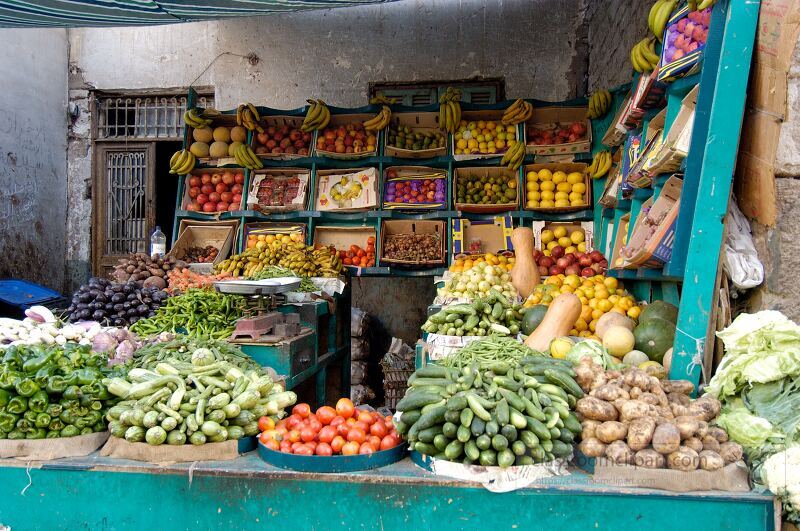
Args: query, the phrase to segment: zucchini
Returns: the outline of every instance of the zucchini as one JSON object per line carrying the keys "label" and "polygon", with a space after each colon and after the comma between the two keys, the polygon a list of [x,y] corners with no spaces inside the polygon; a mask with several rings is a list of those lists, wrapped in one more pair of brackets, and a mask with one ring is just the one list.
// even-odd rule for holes
{"label": "zucchini", "polygon": [[416,409],[408,410],[403,412],[400,416],[400,421],[408,425],[414,424],[419,418],[422,414],[420,410]]}
{"label": "zucchini", "polygon": [[470,429],[464,426],[458,426],[456,433],[456,439],[461,442],[464,443],[471,439],[472,433],[471,435]]}
{"label": "zucchini", "polygon": [[480,450],[477,445],[475,441],[470,439],[465,443],[464,448],[464,452],[467,458],[473,461],[478,460],[480,455]]}
{"label": "zucchini", "polygon": [[491,438],[484,434],[483,434],[475,439],[475,443],[478,449],[482,451],[491,448]]}
{"label": "zucchini", "polygon": [[437,449],[433,444],[421,442],[416,442],[414,445],[414,449],[418,452],[425,455],[433,456],[439,453]]}
{"label": "zucchini", "polygon": [[435,435],[433,440],[433,444],[439,452],[443,452],[447,446],[451,441],[442,433]]}
{"label": "zucchini", "polygon": [[508,424],[503,426],[500,431],[500,434],[507,438],[509,442],[513,442],[517,440],[518,434],[517,428],[512,425]]}
{"label": "zucchini", "polygon": [[497,455],[495,451],[491,449],[481,451],[479,458],[479,463],[484,466],[497,466]]}
{"label": "zucchini", "polygon": [[442,429],[441,425],[437,425],[419,431],[417,437],[419,441],[427,443],[432,443],[435,436],[442,433]]}
{"label": "zucchini", "polygon": [[474,417],[474,414],[470,408],[466,407],[460,413],[460,423],[462,426],[469,427],[471,426],[471,423]]}
{"label": "zucchini", "polygon": [[477,437],[483,434],[485,430],[485,422],[477,416],[473,418],[470,429],[473,436]]}
{"label": "zucchini", "polygon": [[526,454],[527,448],[525,444],[519,440],[515,440],[511,445],[511,449],[513,453],[517,456],[521,456]]}
{"label": "zucchini", "polygon": [[446,405],[448,410],[458,410],[459,412],[467,407],[467,400],[465,396],[462,395],[458,396],[452,396],[447,400]]}
{"label": "zucchini", "polygon": [[579,385],[575,382],[573,378],[559,371],[553,370],[546,370],[544,375],[546,380],[551,383],[558,386],[577,398],[581,398],[584,394]]}
{"label": "zucchini", "polygon": [[464,443],[458,440],[454,440],[449,443],[445,449],[444,452],[446,459],[450,461],[453,461],[459,458],[463,454]]}
{"label": "zucchini", "polygon": [[415,392],[412,388],[397,404],[395,410],[403,412],[407,410],[420,409],[429,404],[438,402],[443,398],[438,394],[426,392]]}
{"label": "zucchini", "polygon": [[445,422],[442,427],[442,432],[447,438],[452,439],[456,437],[457,430],[457,426],[453,423],[449,422]]}
{"label": "zucchini", "polygon": [[516,458],[512,451],[507,448],[498,452],[497,457],[497,461],[498,465],[502,468],[506,468],[512,466],[514,463]]}
{"label": "zucchini", "polygon": [[522,430],[519,434],[519,440],[528,448],[532,449],[539,446],[539,440],[537,436],[531,431],[527,430]]}

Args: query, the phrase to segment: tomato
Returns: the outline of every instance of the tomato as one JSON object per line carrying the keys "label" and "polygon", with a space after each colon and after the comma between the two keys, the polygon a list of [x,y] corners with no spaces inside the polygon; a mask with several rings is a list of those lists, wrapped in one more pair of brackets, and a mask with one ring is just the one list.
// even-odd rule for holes
{"label": "tomato", "polygon": [[287,437],[286,438],[292,443],[294,443],[300,441],[301,437],[301,432],[298,430],[292,430],[287,433]]}
{"label": "tomato", "polygon": [[263,444],[265,444],[265,446],[271,450],[276,451],[280,451],[280,446],[278,442],[274,440],[270,440]]}
{"label": "tomato", "polygon": [[330,421],[329,425],[336,427],[341,424],[345,422],[345,421],[344,417],[337,415]]}
{"label": "tomato", "polygon": [[365,433],[369,431],[369,425],[366,423],[360,421],[356,421],[352,426],[352,428],[357,428],[363,430]]}
{"label": "tomato", "polygon": [[366,435],[364,430],[354,427],[349,430],[347,434],[347,440],[351,442],[363,443],[366,439]]}
{"label": "tomato", "polygon": [[309,417],[308,422],[308,426],[317,433],[322,427],[324,425],[313,415]]}
{"label": "tomato", "polygon": [[265,431],[261,433],[260,432],[259,438],[260,442],[264,444],[268,443],[266,442],[274,441],[270,433],[269,433]]}
{"label": "tomato", "polygon": [[330,444],[331,447],[334,453],[340,453],[343,447],[346,443],[345,439],[341,436],[337,435],[333,439]]}
{"label": "tomato", "polygon": [[381,437],[380,437],[373,435],[369,435],[366,442],[372,446],[377,450],[380,446],[381,441]]}
{"label": "tomato", "polygon": [[336,405],[336,412],[340,415],[346,419],[352,417],[355,411],[355,408],[352,401],[347,398],[340,398]]}
{"label": "tomato", "polygon": [[287,434],[289,430],[287,428],[285,425],[281,425],[276,427],[274,431],[282,436]]}
{"label": "tomato", "polygon": [[280,451],[286,453],[291,453],[291,443],[287,440],[285,440],[280,443],[279,448]]}
{"label": "tomato", "polygon": [[294,406],[292,410],[292,415],[298,415],[303,418],[308,418],[311,412],[310,406],[306,403],[301,403]]}
{"label": "tomato", "polygon": [[369,236],[367,239],[367,244],[370,245],[374,245],[376,241],[376,238],[373,236]]}
{"label": "tomato", "polygon": [[302,445],[301,445],[293,451],[295,455],[305,455],[309,456],[314,454],[314,452],[309,447]]}
{"label": "tomato", "polygon": [[317,441],[324,443],[329,443],[333,440],[337,433],[336,428],[329,426],[324,426],[319,432],[317,436]]}
{"label": "tomato", "polygon": [[316,416],[319,421],[324,425],[329,425],[336,416],[336,410],[329,406],[321,406],[316,412]]}
{"label": "tomato", "polygon": [[387,450],[392,448],[396,446],[400,442],[392,435],[387,435],[381,440],[380,447],[379,445],[380,450]]}
{"label": "tomato", "polygon": [[359,454],[371,454],[375,452],[375,448],[372,445],[368,444],[362,444],[359,450]]}
{"label": "tomato", "polygon": [[317,444],[316,442],[312,441],[302,444],[308,448],[312,451],[312,454],[315,451]]}
{"label": "tomato", "polygon": [[291,414],[287,419],[286,426],[289,430],[293,430],[298,428],[302,423],[303,418],[295,414]]}
{"label": "tomato", "polygon": [[366,411],[359,411],[357,417],[358,422],[363,422],[368,426],[375,422],[375,418],[370,412]]}
{"label": "tomato", "polygon": [[383,422],[376,422],[371,425],[369,430],[372,435],[382,438],[390,432]]}
{"label": "tomato", "polygon": [[360,446],[358,442],[346,442],[343,446],[341,451],[342,455],[354,455],[358,454]]}
{"label": "tomato", "polygon": [[330,456],[334,453],[331,447],[328,443],[321,442],[317,446],[315,451],[316,455],[323,456]]}
{"label": "tomato", "polygon": [[298,448],[304,445],[305,444],[299,441],[298,442],[294,442],[291,444],[291,448],[293,452]]}
{"label": "tomato", "polygon": [[343,437],[346,437],[348,432],[349,431],[351,426],[350,426],[345,423],[341,423],[343,424],[338,425],[336,429],[337,429],[337,434]]}
{"label": "tomato", "polygon": [[316,436],[316,431],[310,428],[303,428],[300,432],[300,437],[303,442],[309,442],[314,440]]}
{"label": "tomato", "polygon": [[273,419],[267,416],[263,416],[259,418],[258,423],[259,430],[264,431],[271,430],[275,428],[275,423]]}

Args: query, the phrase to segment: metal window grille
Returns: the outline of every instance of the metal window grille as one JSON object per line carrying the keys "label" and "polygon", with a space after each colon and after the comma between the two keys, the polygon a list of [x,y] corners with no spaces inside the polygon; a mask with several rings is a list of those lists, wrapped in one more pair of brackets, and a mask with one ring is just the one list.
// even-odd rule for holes
{"label": "metal window grille", "polygon": [[[182,140],[184,125],[182,116],[186,108],[186,96],[121,96],[117,97],[103,97],[98,100],[97,140],[138,139]],[[197,105],[203,107],[213,107],[214,99],[210,96],[199,96]]]}
{"label": "metal window grille", "polygon": [[147,226],[146,203],[147,173],[147,152],[143,151],[107,152],[105,173],[107,197],[106,202],[107,207],[105,238],[105,254],[116,255],[143,252],[147,249]]}
{"label": "metal window grille", "polygon": [[398,98],[401,104],[408,106],[425,106],[437,103],[441,94],[449,87],[459,87],[462,91],[462,102],[477,104],[493,104],[504,99],[504,83],[502,79],[485,79],[479,80],[416,82],[390,82],[370,83],[369,92],[372,97],[379,92],[391,98]]}

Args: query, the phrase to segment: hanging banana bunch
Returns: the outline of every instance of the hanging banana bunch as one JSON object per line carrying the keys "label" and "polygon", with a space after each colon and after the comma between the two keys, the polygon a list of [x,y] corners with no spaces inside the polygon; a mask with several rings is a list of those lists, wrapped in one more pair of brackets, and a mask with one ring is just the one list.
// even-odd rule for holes
{"label": "hanging banana bunch", "polygon": [[238,105],[237,109],[236,120],[237,124],[244,127],[250,131],[256,131],[259,133],[263,133],[264,131],[263,127],[259,124],[260,120],[260,116],[255,106],[250,103]]}
{"label": "hanging banana bunch", "polygon": [[501,159],[501,165],[506,165],[509,170],[516,171],[521,165],[526,154],[526,146],[520,139],[511,146],[508,149]]}
{"label": "hanging banana bunch", "polygon": [[630,60],[635,70],[640,73],[650,73],[657,67],[660,60],[659,56],[655,51],[655,37],[648,37],[643,39],[633,46],[630,53]]}
{"label": "hanging banana bunch", "polygon": [[212,123],[212,119],[206,117],[208,110],[201,112],[198,108],[187,109],[183,115],[183,119],[185,124],[193,128],[198,129],[208,126]]}
{"label": "hanging banana bunch", "polygon": [[710,8],[714,6],[717,0],[703,0],[699,2],[696,0],[688,0],[688,4],[689,10],[693,12],[696,11],[701,11]]}
{"label": "hanging banana bunch", "polygon": [[526,121],[531,117],[533,110],[533,105],[530,103],[522,99],[517,99],[505,111],[501,119],[501,123],[505,125],[515,125]]}
{"label": "hanging banana bunch", "polygon": [[170,174],[185,175],[189,173],[195,167],[196,161],[196,156],[188,150],[182,149],[173,155],[170,160]]}
{"label": "hanging banana bunch", "polygon": [[399,102],[399,98],[387,98],[383,93],[379,92],[368,101],[372,105],[393,105]]}
{"label": "hanging banana bunch", "polygon": [[592,93],[589,99],[589,109],[586,116],[590,119],[598,119],[605,115],[609,109],[613,98],[611,94],[608,90],[602,89],[603,90],[598,90]]}
{"label": "hanging banana bunch", "polygon": [[314,100],[308,99],[309,107],[306,116],[301,127],[302,132],[309,132],[315,130],[322,130],[328,125],[331,116],[328,108],[324,101],[320,99]]}
{"label": "hanging banana bunch", "polygon": [[248,145],[244,144],[240,144],[234,151],[234,158],[239,165],[252,170],[264,168],[261,161]]}
{"label": "hanging banana bunch", "polygon": [[660,42],[662,41],[665,29],[670,16],[678,4],[678,0],[657,0],[651,8],[648,17],[648,26],[655,37]]}
{"label": "hanging banana bunch", "polygon": [[390,107],[387,105],[382,105],[381,111],[374,117],[362,123],[366,131],[379,131],[387,127],[391,119],[392,113]]}
{"label": "hanging banana bunch", "polygon": [[448,87],[444,94],[440,97],[439,126],[449,133],[455,133],[461,120],[461,108],[460,104],[461,96],[461,90]]}
{"label": "hanging banana bunch", "polygon": [[612,153],[606,149],[595,154],[592,163],[586,168],[592,178],[597,179],[606,175],[611,167],[613,162]]}

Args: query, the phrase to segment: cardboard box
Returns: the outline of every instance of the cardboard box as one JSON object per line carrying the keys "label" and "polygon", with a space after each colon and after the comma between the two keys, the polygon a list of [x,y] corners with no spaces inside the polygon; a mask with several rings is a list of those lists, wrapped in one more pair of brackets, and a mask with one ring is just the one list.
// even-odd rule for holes
{"label": "cardboard box", "polygon": [[[461,118],[462,121],[473,122],[481,121],[488,122],[494,122],[495,126],[502,125],[501,121],[504,111],[500,110],[496,111],[492,110],[481,110],[479,111],[463,111]],[[451,152],[455,161],[486,159],[493,158],[500,158],[508,151],[507,147],[494,153],[464,153],[456,154],[456,142],[455,135],[451,135],[450,141],[451,145]],[[521,138],[519,126],[510,126],[515,128],[517,139]]]}
{"label": "cardboard box", "polygon": [[[254,131],[251,139],[250,146],[254,153],[260,158],[275,160],[295,160],[313,156],[317,132],[313,131],[306,133],[300,132],[304,135],[308,135],[307,150],[307,154],[287,153],[272,153],[270,149],[258,141],[258,132]],[[304,120],[304,116],[262,116],[259,124],[266,130],[272,127],[279,129],[286,126],[290,129],[297,129],[299,130]]]}
{"label": "cardboard box", "polygon": [[[212,175],[230,173],[234,175],[241,174],[242,186],[247,182],[244,176],[244,170],[239,168],[206,168],[202,169],[196,169],[185,176],[184,191],[182,202],[182,209],[186,210],[190,210],[190,205],[193,200],[190,196],[190,189],[189,182],[192,177],[199,177],[204,174],[210,174]],[[206,212],[199,210],[191,210],[197,213],[211,217],[217,217],[224,212],[231,211],[229,210]],[[236,210],[241,210],[245,203],[245,198],[246,194],[244,189],[241,194],[242,197],[237,206]]]}
{"label": "cardboard box", "polygon": [[511,241],[511,234],[513,230],[513,224],[511,216],[505,216],[498,216],[491,220],[472,220],[457,218],[451,220],[452,234],[452,252],[454,257],[461,254],[478,255],[488,253],[494,254],[507,250],[514,250]]}
{"label": "cardboard box", "polygon": [[674,241],[675,226],[679,211],[682,186],[682,179],[676,176],[671,176],[647,212],[643,206],[641,219],[637,221],[629,242],[621,252],[625,261],[625,267],[630,266],[645,268],[660,268],[670,260]]}
{"label": "cardboard box", "polygon": [[[270,168],[251,171],[251,182],[247,200],[248,209],[266,213],[302,210],[306,208],[311,170],[298,168]],[[276,199],[271,202],[269,198],[259,197],[259,190],[263,181],[271,177],[275,183],[284,183],[295,180],[297,192],[294,198],[286,204],[272,204],[280,202]]]}
{"label": "cardboard box", "polygon": [[[374,242],[376,237],[376,231],[373,227],[355,226],[318,226],[314,228],[313,244],[329,247],[332,246],[338,251],[348,251],[351,245],[356,245],[365,250],[368,243],[368,238],[372,237]],[[359,267],[354,265],[345,264],[345,266],[352,267]]]}
{"label": "cardboard box", "polygon": [[334,169],[317,171],[317,189],[315,205],[315,210],[324,211],[351,212],[374,209],[378,204],[377,194],[378,180],[378,174],[376,168]]}
{"label": "cardboard box", "polygon": [[[423,113],[392,113],[391,124],[395,126],[406,126],[412,128],[413,131],[425,132],[439,130],[438,113],[434,112],[427,112]],[[404,149],[388,145],[389,126],[384,131],[384,155],[390,157],[413,159],[424,159],[447,155],[447,133],[443,132],[445,139],[445,145],[440,147],[421,150],[416,150]]]}
{"label": "cardboard box", "polygon": [[251,237],[256,237],[259,235],[272,235],[281,234],[285,235],[296,234],[301,234],[305,242],[307,231],[307,225],[303,223],[287,222],[256,222],[245,224],[243,229],[244,235],[244,248],[246,249],[248,245],[248,241]]}
{"label": "cardboard box", "polygon": [[[699,65],[704,52],[711,14],[711,7],[701,11],[691,13],[691,19],[688,5],[684,5],[671,16],[666,24],[662,43],[671,42],[673,30],[678,37],[674,42],[675,49],[664,45],[661,54],[658,71],[658,81],[670,81],[681,75],[688,75],[699,69]],[[697,47],[693,50],[682,50],[677,48],[678,40]],[[700,40],[694,38],[698,36],[696,31],[686,30],[687,25],[690,28],[702,28]],[[686,18],[686,22],[681,21]],[[681,25],[685,25],[682,30]]]}
{"label": "cardboard box", "polygon": [[[379,131],[370,132],[365,130],[366,135],[375,135],[375,144],[373,150],[357,153],[339,153],[331,151],[327,151],[316,146],[316,154],[321,157],[343,160],[356,160],[376,156],[378,152]],[[332,115],[329,123],[326,128],[336,128],[339,126],[345,126],[357,123],[362,123],[373,118],[376,115],[363,113],[361,114],[344,114]],[[320,136],[323,132],[319,131],[314,142],[319,142]],[[366,136],[364,140],[364,145],[367,145]]]}
{"label": "cardboard box", "polygon": [[559,227],[564,227],[567,231],[568,235],[575,231],[581,231],[584,235],[584,241],[586,245],[586,253],[594,249],[593,231],[594,227],[594,223],[589,221],[583,222],[561,222],[539,221],[533,221],[532,228],[534,235],[534,241],[535,249],[543,249],[541,234],[543,230],[553,230]]}
{"label": "cardboard box", "polygon": [[200,247],[213,246],[219,251],[213,262],[202,262],[188,263],[190,269],[201,274],[210,274],[214,265],[225,259],[230,255],[233,248],[238,227],[238,219],[234,225],[215,225],[198,222],[181,226],[178,238],[167,256],[181,260],[185,260],[185,251],[192,247]]}
{"label": "cardboard box", "polygon": [[612,242],[610,237],[613,233],[613,221],[609,223],[609,245],[607,255],[609,264],[608,269],[624,269],[625,261],[621,254],[621,250],[625,245],[627,241],[627,230],[625,230],[625,225],[630,222],[631,215],[628,213],[620,217],[620,225],[616,233],[616,237]]}
{"label": "cardboard box", "polygon": [[[214,117],[212,123],[208,126],[212,129],[223,126],[230,129],[237,126],[235,114],[221,114]],[[226,156],[220,158],[202,157],[198,157],[197,161],[207,165],[219,167],[229,165],[239,165],[233,156]],[[195,141],[193,136],[194,128],[187,127],[187,134],[184,149],[189,149],[191,145]],[[214,141],[208,142],[209,148]]]}
{"label": "cardboard box", "polygon": [[666,133],[662,135],[662,139],[653,146],[651,155],[643,166],[643,170],[652,177],[662,174],[671,173],[679,171],[682,163],[688,154],[694,123],[696,103],[699,90],[699,84],[687,94],[682,101],[680,110]]}
{"label": "cardboard box", "polygon": [[644,144],[644,148],[639,150],[640,154],[636,159],[631,161],[630,168],[627,172],[625,182],[626,186],[636,189],[650,187],[652,183],[654,175],[651,169],[653,159],[656,151],[663,143],[664,131],[667,109],[665,108],[653,117],[648,124],[647,129],[641,137],[640,142]]}
{"label": "cardboard box", "polygon": [[[381,231],[380,262],[385,264],[408,266],[422,266],[426,267],[435,266],[440,266],[445,264],[445,258],[447,237],[446,228],[446,222],[442,220],[383,220],[381,227]],[[399,234],[412,234],[437,234],[439,237],[439,259],[428,260],[423,262],[419,262],[388,258],[385,255],[386,243],[388,237]]]}
{"label": "cardboard box", "polygon": [[634,106],[630,91],[623,103],[619,108],[602,139],[602,144],[611,147],[620,145],[625,139],[627,132],[638,127],[644,117],[645,111]]}
{"label": "cardboard box", "polygon": [[564,212],[571,212],[583,210],[592,207],[592,179],[587,169],[588,165],[585,163],[548,163],[546,164],[531,164],[524,166],[525,183],[527,184],[527,176],[528,172],[533,171],[537,172],[543,169],[549,169],[551,172],[562,171],[568,174],[576,172],[583,174],[585,188],[584,197],[585,204],[579,206],[545,207],[527,207],[527,196],[523,202],[525,210],[557,213]]}
{"label": "cardboard box", "polygon": [[[455,210],[466,212],[486,214],[499,213],[510,211],[517,210],[519,206],[519,198],[518,173],[510,170],[504,167],[499,167],[479,166],[481,167],[457,168],[454,169],[453,184],[452,192]],[[517,196],[515,200],[509,200],[509,202],[500,204],[481,204],[459,203],[457,199],[457,187],[460,181],[468,176],[503,178],[514,181],[517,186]]]}
{"label": "cardboard box", "polygon": [[[439,169],[417,166],[393,166],[384,169],[383,190],[383,209],[390,210],[394,209],[407,210],[434,210],[446,208],[447,204],[447,182],[448,174],[446,169]],[[397,197],[392,201],[387,201],[387,195],[390,189],[398,183],[408,183],[416,180],[430,180],[434,182],[436,190],[440,189],[443,196],[440,200],[432,199],[421,202],[412,203],[397,201]],[[386,176],[392,170],[396,173],[396,177],[390,178]]]}
{"label": "cardboard box", "polygon": [[[532,116],[524,125],[523,132],[523,139],[526,143],[526,150],[527,154],[548,155],[553,155],[590,152],[592,136],[591,123],[586,117],[588,107],[540,107],[534,109]],[[584,137],[576,141],[557,144],[545,144],[539,145],[529,144],[530,132],[535,129],[540,130],[554,130],[560,126],[567,126],[575,122],[583,123],[586,129]]]}

